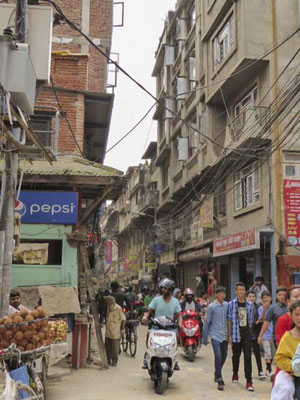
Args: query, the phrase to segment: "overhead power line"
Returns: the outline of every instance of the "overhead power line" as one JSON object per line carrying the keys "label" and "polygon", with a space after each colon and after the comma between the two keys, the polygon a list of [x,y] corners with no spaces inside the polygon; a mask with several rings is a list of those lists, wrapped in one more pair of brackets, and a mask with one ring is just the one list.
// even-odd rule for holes
{"label": "overhead power line", "polygon": [[[55,1],[51,0],[42,0],[51,4],[52,4],[58,13],[72,29],[80,33],[90,44],[92,46],[107,59],[110,63],[115,65],[118,69],[120,71],[139,87],[142,90],[146,93],[157,103],[161,105],[169,112],[176,117],[187,126],[197,132],[206,139],[217,146],[225,150],[229,149],[220,144],[215,140],[201,132],[193,126],[187,121],[180,117],[177,113],[165,106],[164,99],[158,99],[146,88],[131,75],[114,60],[113,60],[97,45],[93,41],[90,37],[86,34],[71,20],[66,16],[62,10]],[[270,50],[254,61],[251,64],[236,72],[235,75],[242,72],[247,68],[249,68],[262,59],[270,54],[294,36],[300,29],[299,27],[298,29]],[[239,151],[235,149],[230,149],[234,152],[239,153]],[[232,76],[227,76],[229,77],[223,78],[226,80]],[[219,83],[223,81],[221,80]],[[217,84],[216,82],[213,84]]]}

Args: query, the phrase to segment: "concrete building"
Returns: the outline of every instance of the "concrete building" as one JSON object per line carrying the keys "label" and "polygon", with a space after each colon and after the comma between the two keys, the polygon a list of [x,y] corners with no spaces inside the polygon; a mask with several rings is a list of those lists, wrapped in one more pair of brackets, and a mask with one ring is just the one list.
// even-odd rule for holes
{"label": "concrete building", "polygon": [[194,1],[178,0],[175,11],[169,12],[158,46],[153,74],[157,81],[157,97],[161,100],[153,116],[158,125],[156,166],[160,175],[154,179],[159,195],[157,211],[157,229],[164,233],[161,237],[161,243],[166,245],[166,251],[160,255],[160,269],[169,269],[169,275],[173,277],[175,268],[177,283],[180,287],[192,287],[200,293],[206,291],[213,297],[216,283],[225,285],[233,298],[235,281],[243,281],[249,289],[257,275],[262,275],[274,296],[277,283],[290,285],[297,281],[300,269],[298,218],[297,209],[298,203],[290,204],[289,199],[297,197],[296,190],[299,180],[300,144],[296,134],[299,124],[296,115],[300,95],[296,91],[299,84],[299,33],[295,34],[299,26],[299,5],[297,1],[255,0],[212,0]]}

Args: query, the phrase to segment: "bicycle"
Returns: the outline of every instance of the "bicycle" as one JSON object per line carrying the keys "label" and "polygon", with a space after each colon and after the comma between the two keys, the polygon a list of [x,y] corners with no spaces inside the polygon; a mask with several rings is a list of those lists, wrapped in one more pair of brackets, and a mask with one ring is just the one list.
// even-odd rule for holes
{"label": "bicycle", "polygon": [[140,321],[136,318],[138,313],[130,311],[126,313],[126,318],[125,333],[122,335],[121,340],[121,347],[123,351],[123,352],[127,352],[129,346],[130,353],[133,358],[136,354],[137,348],[137,342],[138,338],[137,333],[137,327]]}

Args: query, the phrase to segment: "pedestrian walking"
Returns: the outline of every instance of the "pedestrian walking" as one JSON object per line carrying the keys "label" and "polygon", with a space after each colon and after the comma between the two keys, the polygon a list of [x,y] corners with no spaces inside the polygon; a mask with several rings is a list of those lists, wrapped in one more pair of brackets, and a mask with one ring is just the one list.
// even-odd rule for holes
{"label": "pedestrian walking", "polygon": [[256,296],[256,303],[258,306],[262,305],[261,295],[263,291],[269,291],[267,287],[264,284],[264,278],[261,276],[257,276],[253,285],[250,289],[251,290],[253,290]]}
{"label": "pedestrian walking", "polygon": [[262,339],[265,333],[269,327],[272,322],[273,328],[273,342],[276,349],[277,349],[276,336],[276,331],[277,321],[281,315],[283,315],[288,312],[287,301],[287,288],[283,286],[279,286],[276,291],[276,303],[269,308],[262,326],[260,334],[258,340],[259,343],[262,343]]}
{"label": "pedestrian walking", "polygon": [[120,306],[116,302],[115,298],[112,296],[106,296],[105,299],[107,307],[106,327],[105,340],[105,345],[108,363],[112,366],[116,366],[118,361],[118,357],[120,345],[120,339],[125,329],[126,318]]}
{"label": "pedestrian walking", "polygon": [[248,302],[245,298],[246,291],[245,286],[242,282],[237,282],[235,288],[236,288],[235,292],[237,297],[228,304],[228,324],[229,344],[232,345],[232,361],[233,371],[232,382],[237,383],[239,379],[239,374],[238,376],[241,352],[243,351],[244,357],[244,370],[246,381],[246,390],[250,391],[254,391],[252,379],[251,341],[251,329],[253,322],[254,315],[253,310],[254,308],[252,303]]}
{"label": "pedestrian walking", "polygon": [[258,376],[260,380],[266,380],[266,376],[263,372],[260,347],[258,343],[258,338],[262,324],[260,323],[258,313],[258,307],[256,303],[255,302],[255,294],[253,291],[249,290],[247,293],[247,301],[251,302],[252,303],[254,307],[253,311],[254,319],[253,317],[252,333],[251,340],[252,348],[256,361],[258,373]]}
{"label": "pedestrian walking", "polygon": [[[272,371],[272,362],[275,355],[276,351],[273,340],[273,326],[272,321],[263,336],[262,345],[263,345],[265,362],[266,362],[266,375],[271,377]],[[258,308],[258,314],[260,319],[263,320],[264,316],[268,311],[271,306],[271,296],[269,292],[266,291],[262,293],[261,297],[263,305]]]}
{"label": "pedestrian walking", "polygon": [[208,306],[206,313],[206,319],[203,331],[203,344],[207,346],[208,334],[210,337],[214,353],[215,363],[214,381],[219,385],[217,386],[218,390],[224,390],[225,384],[222,375],[222,369],[227,357],[228,343],[228,331],[227,320],[228,304],[225,300],[226,296],[226,287],[217,287],[216,292],[216,300]]}

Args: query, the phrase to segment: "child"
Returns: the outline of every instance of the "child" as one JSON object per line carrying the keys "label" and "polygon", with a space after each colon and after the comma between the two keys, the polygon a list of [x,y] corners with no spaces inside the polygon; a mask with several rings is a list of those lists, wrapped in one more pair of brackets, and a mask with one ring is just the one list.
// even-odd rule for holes
{"label": "child", "polygon": [[254,307],[254,322],[252,328],[252,334],[251,338],[252,344],[252,349],[254,353],[256,361],[258,372],[258,376],[260,380],[266,380],[266,377],[263,371],[261,358],[260,347],[257,341],[260,331],[261,327],[261,323],[258,320],[258,307],[256,303],[255,304],[256,295],[255,297],[255,292],[251,290],[250,289],[247,293],[247,301],[253,303]]}
{"label": "child", "polygon": [[[300,341],[300,301],[298,300],[290,305],[289,310],[293,323],[295,327],[289,331],[286,332],[281,339],[279,345],[275,358],[277,365],[281,370],[276,377],[275,383],[273,388],[271,397],[286,400],[294,399],[295,388],[293,386],[294,380],[290,377],[294,375],[292,364],[292,361]],[[296,399],[299,400],[300,398],[298,394],[299,390],[297,382],[296,385]],[[285,393],[282,397],[278,396],[284,389]]]}
{"label": "child", "polygon": [[[263,336],[262,342],[264,351],[264,355],[266,363],[266,375],[271,377],[272,371],[272,362],[276,351],[273,340],[273,323],[271,322]],[[267,312],[271,305],[271,294],[267,291],[263,291],[261,297],[263,304],[258,309],[259,322],[263,322],[267,313]]]}

